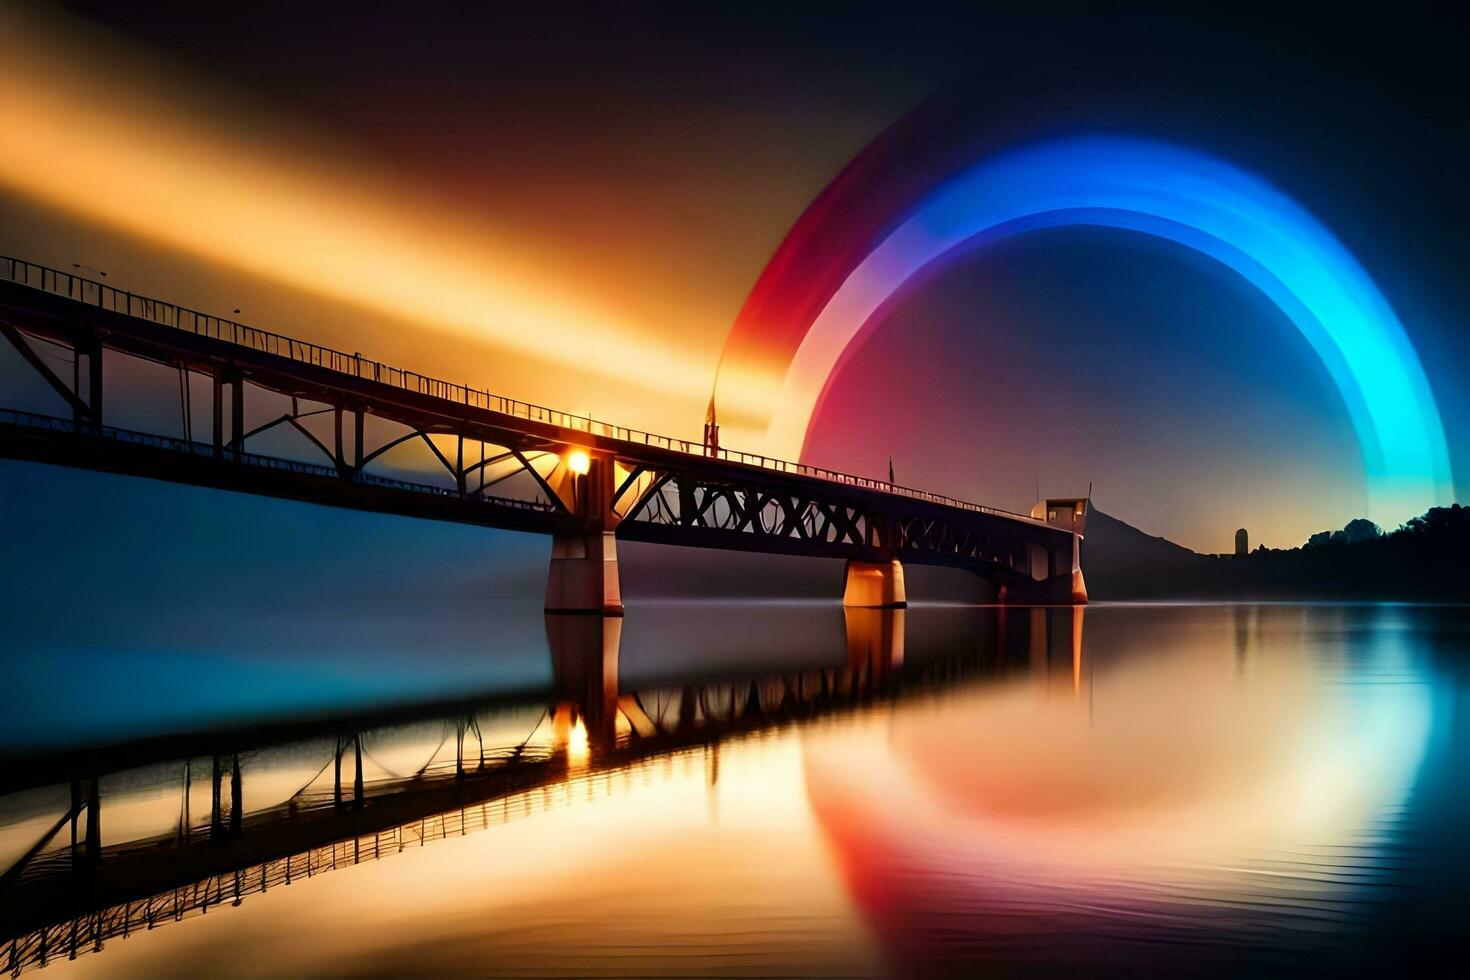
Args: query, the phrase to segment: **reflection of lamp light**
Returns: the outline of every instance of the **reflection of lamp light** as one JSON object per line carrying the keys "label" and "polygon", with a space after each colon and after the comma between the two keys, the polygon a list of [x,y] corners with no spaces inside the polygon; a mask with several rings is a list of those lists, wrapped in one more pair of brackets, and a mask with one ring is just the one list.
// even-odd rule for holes
{"label": "reflection of lamp light", "polygon": [[570,472],[579,475],[586,475],[590,468],[590,455],[583,449],[571,449],[564,458],[565,465]]}
{"label": "reflection of lamp light", "polygon": [[573,766],[579,768],[584,767],[588,760],[590,753],[589,735],[584,720],[579,716],[569,734],[566,748],[568,761]]}

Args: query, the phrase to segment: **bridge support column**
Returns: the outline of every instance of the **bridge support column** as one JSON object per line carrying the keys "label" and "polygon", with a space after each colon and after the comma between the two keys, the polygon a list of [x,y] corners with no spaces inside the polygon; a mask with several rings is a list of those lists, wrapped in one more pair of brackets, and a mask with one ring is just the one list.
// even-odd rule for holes
{"label": "bridge support column", "polygon": [[1039,547],[1033,547],[1031,558],[1032,575],[1030,579],[1005,584],[1000,587],[998,602],[1015,604],[1082,605],[1089,601],[1080,561],[1081,536],[1073,533],[1070,547],[1049,552]]}
{"label": "bridge support column", "polygon": [[849,560],[846,567],[846,579],[843,602],[846,607],[901,608],[906,606],[903,566],[896,558],[887,562],[873,563]]}
{"label": "bridge support column", "polygon": [[583,613],[620,617],[624,611],[620,589],[615,534],[609,531],[586,534],[555,534],[553,539],[545,609],[547,613]]}
{"label": "bridge support column", "polygon": [[[573,533],[556,533],[553,537],[545,610],[549,613],[582,613],[619,616],[623,614],[614,530],[618,519],[612,511],[614,491],[614,463],[611,457],[572,448],[550,475],[550,484],[558,497],[567,503],[574,514],[585,519],[584,529]],[[579,456],[580,469],[567,464]]]}

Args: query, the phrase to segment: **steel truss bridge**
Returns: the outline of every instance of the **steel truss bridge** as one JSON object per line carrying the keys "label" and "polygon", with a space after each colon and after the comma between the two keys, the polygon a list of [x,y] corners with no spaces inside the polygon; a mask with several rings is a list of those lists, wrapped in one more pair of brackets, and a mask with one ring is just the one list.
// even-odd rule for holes
{"label": "steel truss bridge", "polygon": [[[14,975],[225,906],[238,906],[246,897],[405,850],[628,791],[656,779],[701,774],[717,781],[721,743],[965,684],[1025,675],[1051,689],[1059,684],[1081,703],[1083,609],[982,610],[940,649],[906,653],[904,609],[846,609],[846,656],[831,664],[757,675],[670,677],[634,687],[622,684],[617,670],[620,619],[547,615],[554,688],[389,717],[363,717],[262,736],[258,728],[36,762],[0,782],[0,802],[68,777],[71,797],[29,850],[0,874],[0,968]],[[127,810],[130,794],[152,801],[165,798],[168,787],[176,788],[177,821],[169,831],[102,843],[109,810]],[[252,779],[277,784],[282,770],[304,774],[296,791],[245,806]],[[414,746],[396,771],[373,757],[396,742]],[[590,743],[579,753],[572,726],[585,727]],[[207,812],[190,810],[198,795],[208,800]]]}
{"label": "steel truss bridge", "polygon": [[[0,397],[0,456],[382,512],[550,534],[554,539],[547,594],[547,610],[621,613],[616,540],[847,559],[846,603],[859,606],[901,606],[904,602],[903,563],[949,565],[973,571],[995,584],[1002,601],[1085,602],[1079,559],[1085,500],[1041,501],[1030,515],[1020,515],[881,481],[719,447],[717,425],[702,443],[661,436],[521,402],[138,295],[18,259],[0,258],[0,338],[55,409],[37,413]],[[116,426],[117,407],[140,389],[177,401],[177,415],[140,429]]]}

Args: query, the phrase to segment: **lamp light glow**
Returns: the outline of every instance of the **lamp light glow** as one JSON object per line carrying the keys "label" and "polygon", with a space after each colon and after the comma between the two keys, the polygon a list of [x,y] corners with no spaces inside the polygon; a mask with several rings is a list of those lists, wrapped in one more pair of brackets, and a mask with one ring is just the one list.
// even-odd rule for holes
{"label": "lamp light glow", "polygon": [[564,463],[569,472],[578,475],[586,475],[590,469],[590,455],[583,449],[572,449],[564,456]]}
{"label": "lamp light glow", "polygon": [[582,718],[578,717],[569,733],[566,748],[568,764],[577,769],[585,768],[590,756],[590,737],[585,723]]}

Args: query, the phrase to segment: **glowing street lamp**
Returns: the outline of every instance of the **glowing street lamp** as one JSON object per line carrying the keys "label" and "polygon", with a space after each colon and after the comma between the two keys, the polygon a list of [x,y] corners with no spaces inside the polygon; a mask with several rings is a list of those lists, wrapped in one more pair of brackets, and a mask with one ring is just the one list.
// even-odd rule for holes
{"label": "glowing street lamp", "polygon": [[578,475],[586,475],[590,468],[590,455],[583,449],[571,449],[564,458],[564,462],[569,472]]}

